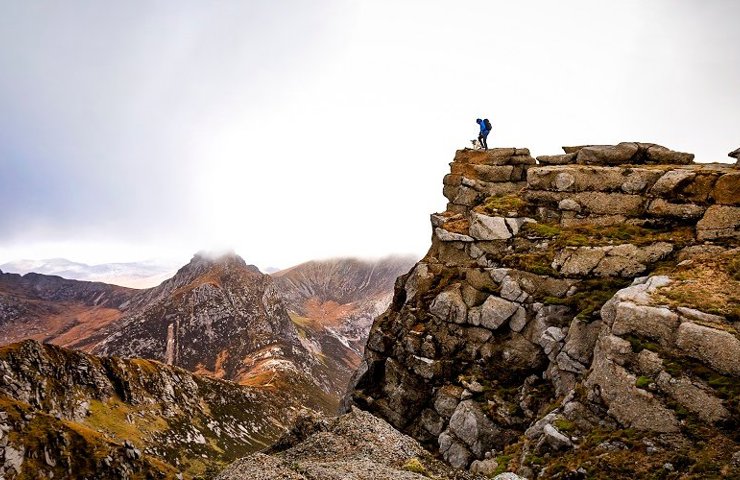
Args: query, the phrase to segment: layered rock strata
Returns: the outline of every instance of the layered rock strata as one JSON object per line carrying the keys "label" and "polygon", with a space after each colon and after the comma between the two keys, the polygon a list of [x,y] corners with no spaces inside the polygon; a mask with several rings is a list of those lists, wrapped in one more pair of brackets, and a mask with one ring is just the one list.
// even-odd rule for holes
{"label": "layered rock strata", "polygon": [[[574,475],[595,474],[616,463],[631,441],[647,442],[641,452],[649,456],[641,468],[664,463],[690,474],[701,469],[682,457],[703,451],[697,437],[714,439],[714,463],[700,467],[716,473],[738,472],[729,459],[740,447],[733,429],[738,423],[738,338],[737,309],[697,302],[690,296],[661,297],[686,262],[702,264],[707,255],[728,259],[714,269],[726,269],[727,283],[738,286],[736,246],[740,243],[740,174],[728,164],[692,164],[693,156],[653,144],[623,143],[613,146],[566,147],[564,155],[531,158],[528,149],[459,150],[444,181],[444,193],[449,201],[446,212],[432,215],[432,246],[423,260],[397,282],[393,304],[373,325],[362,364],[346,402],[378,415],[437,452],[454,467],[468,468],[493,457],[528,476],[572,470]],[[583,467],[583,454],[600,448],[608,454]],[[718,303],[739,301],[730,291]],[[705,430],[698,434],[693,427],[703,422]]]}

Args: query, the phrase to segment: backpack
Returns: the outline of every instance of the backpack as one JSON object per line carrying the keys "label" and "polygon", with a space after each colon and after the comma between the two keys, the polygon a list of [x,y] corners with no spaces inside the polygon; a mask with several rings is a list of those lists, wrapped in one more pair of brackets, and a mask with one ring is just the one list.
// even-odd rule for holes
{"label": "backpack", "polygon": [[484,119],[484,124],[487,131],[488,129],[489,133],[492,129],[492,126],[489,120],[490,119]]}

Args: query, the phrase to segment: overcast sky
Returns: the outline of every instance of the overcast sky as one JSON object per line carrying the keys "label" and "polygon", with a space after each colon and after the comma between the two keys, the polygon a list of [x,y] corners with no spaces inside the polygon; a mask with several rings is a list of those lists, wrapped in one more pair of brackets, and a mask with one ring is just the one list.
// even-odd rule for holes
{"label": "overcast sky", "polygon": [[42,1],[0,0],[0,263],[20,258],[64,257],[94,263],[165,257],[186,260],[198,249],[232,248],[256,265],[286,267],[309,259],[343,255],[378,256],[393,253],[423,254],[431,242],[428,214],[445,209],[441,182],[455,151],[477,135],[476,117],[489,117],[494,127],[488,145],[529,147],[534,155],[560,153],[560,145],[644,140],[695,153],[699,162],[728,161],[727,153],[740,146],[740,3],[735,0],[569,1],[273,1]]}

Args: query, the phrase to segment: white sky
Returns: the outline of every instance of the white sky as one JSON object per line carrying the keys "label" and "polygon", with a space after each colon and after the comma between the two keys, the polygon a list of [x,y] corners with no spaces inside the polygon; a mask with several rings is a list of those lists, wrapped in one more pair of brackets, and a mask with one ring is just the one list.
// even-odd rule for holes
{"label": "white sky", "polygon": [[456,149],[467,146],[477,132],[476,117],[489,117],[495,126],[488,145],[529,147],[534,155],[560,153],[560,145],[644,140],[695,153],[699,162],[730,161],[726,153],[740,146],[740,28],[740,3],[733,0],[573,1],[268,1],[212,2],[190,1],[65,2],[0,0],[0,263],[21,258],[63,257],[93,263],[160,257],[186,260],[200,249],[233,248],[251,264],[285,267],[310,259],[344,255],[377,256],[393,253],[423,254],[430,242],[429,213],[445,209],[441,182]]}

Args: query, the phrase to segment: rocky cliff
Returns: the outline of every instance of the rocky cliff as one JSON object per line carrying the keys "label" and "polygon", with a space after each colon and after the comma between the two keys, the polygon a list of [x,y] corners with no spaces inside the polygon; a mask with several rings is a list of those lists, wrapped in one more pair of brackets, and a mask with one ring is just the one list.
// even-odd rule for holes
{"label": "rocky cliff", "polygon": [[284,406],[289,402],[282,393],[247,387],[207,377],[198,376],[181,369],[146,360],[98,357],[32,341],[0,347],[0,478],[17,478],[122,479],[191,478],[218,471],[225,463],[271,444],[291,423],[296,412]]}
{"label": "rocky cliff", "polygon": [[347,401],[384,419],[439,454],[454,467],[489,473],[514,470],[529,478],[728,478],[739,475],[740,365],[740,171],[726,164],[694,164],[692,155],[645,143],[623,143],[612,146],[567,147],[562,155],[532,158],[527,149],[459,150],[444,181],[447,211],[432,215],[432,248],[410,273],[398,279],[391,307],[374,322],[363,361]]}

